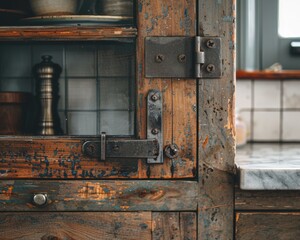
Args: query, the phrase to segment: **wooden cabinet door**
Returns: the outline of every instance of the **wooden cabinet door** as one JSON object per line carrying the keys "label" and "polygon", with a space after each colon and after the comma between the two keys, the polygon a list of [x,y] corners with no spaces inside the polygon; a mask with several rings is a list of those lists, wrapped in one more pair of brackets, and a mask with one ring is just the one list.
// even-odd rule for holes
{"label": "wooden cabinet door", "polygon": [[254,239],[261,240],[274,240],[272,239],[285,240],[295,239],[299,238],[300,230],[300,216],[299,212],[238,212],[236,215],[236,240],[250,240]]}
{"label": "wooden cabinet door", "polygon": [[[79,41],[124,38],[136,39],[136,131],[134,139],[147,139],[147,95],[150,90],[156,89],[162,93],[163,105],[163,147],[175,143],[179,149],[179,155],[172,159],[165,157],[162,164],[148,164],[146,159],[126,159],[118,158],[102,161],[98,158],[82,155],[83,142],[96,140],[98,137],[76,137],[66,136],[54,137],[20,136],[0,136],[0,212],[0,233],[8,239],[18,238],[22,239],[51,239],[51,235],[59,239],[98,239],[125,239],[233,239],[233,181],[235,142],[234,117],[234,98],[235,76],[234,70],[235,32],[235,7],[234,0],[215,1],[199,0],[137,0],[136,4],[137,18],[137,28],[121,27],[112,28],[106,27],[26,28],[0,29],[0,38],[7,40],[75,40]],[[222,73],[220,78],[213,79],[159,78],[145,78],[145,38],[154,36],[219,37],[221,41]],[[31,201],[35,193],[47,194],[48,200],[46,205],[38,207]],[[17,225],[17,231],[13,234],[8,233]],[[32,229],[29,236],[26,232],[27,228]],[[82,233],[75,234],[82,228]]]}

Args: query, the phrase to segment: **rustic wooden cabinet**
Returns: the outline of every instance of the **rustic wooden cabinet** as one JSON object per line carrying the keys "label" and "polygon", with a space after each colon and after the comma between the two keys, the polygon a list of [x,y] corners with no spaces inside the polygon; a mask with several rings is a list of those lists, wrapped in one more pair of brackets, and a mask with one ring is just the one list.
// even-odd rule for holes
{"label": "rustic wooden cabinet", "polygon": [[[105,62],[103,58],[120,54],[125,58],[116,64],[115,72],[106,71],[107,75],[113,74],[120,68],[128,69],[134,66],[135,73],[125,73],[130,85],[132,102],[127,106],[131,107],[130,118],[125,124],[131,124],[130,130],[120,133],[116,130],[123,122],[117,123],[110,129],[117,131],[107,136],[101,134],[101,119],[95,118],[97,130],[88,136],[78,135],[74,126],[75,137],[69,134],[60,136],[0,136],[0,229],[1,239],[227,239],[233,239],[233,192],[234,155],[235,151],[234,136],[234,99],[235,79],[234,75],[235,27],[235,3],[230,0],[219,1],[193,0],[137,0],[136,5],[136,26],[84,26],[0,27],[0,37],[1,43],[15,46],[41,44],[43,48],[63,48],[62,52],[68,57],[68,48],[73,44],[80,54],[69,58],[78,60],[87,53],[75,44],[85,47],[91,45],[90,52],[98,51],[93,64],[103,63],[104,69],[116,63],[114,57]],[[220,77],[210,78],[182,77],[146,77],[145,63],[146,37],[187,37],[193,39],[197,36],[204,38],[221,38],[220,51],[221,66]],[[150,97],[155,102],[157,97],[163,106],[157,107],[162,112],[160,128],[149,132],[149,111],[154,108],[147,103]],[[150,142],[143,154],[139,148],[141,141],[149,139],[149,135],[156,140],[155,135],[161,135],[163,140],[158,147],[159,153],[149,153],[149,149],[157,147],[157,140]],[[98,101],[102,94],[115,101],[120,95],[109,96],[109,92],[118,86],[116,82],[103,90],[95,97]],[[150,156],[159,154],[161,163],[153,163],[153,159],[148,160],[144,157],[131,157],[135,153],[145,156],[145,151]],[[214,72],[208,62],[201,62],[208,56],[199,59],[203,71]],[[85,82],[76,88],[81,95],[89,86]],[[173,158],[165,156],[161,151],[171,145],[169,152]],[[68,69],[71,65],[66,64],[64,79],[70,78]],[[82,151],[86,142],[93,142],[87,152]],[[100,85],[103,77],[97,73],[94,77]],[[67,117],[74,109],[70,107],[63,110]],[[158,56],[154,62],[159,63],[168,59]],[[67,94],[66,101],[77,100],[73,92],[73,98]],[[69,80],[65,86],[71,88],[76,83]],[[113,115],[107,121],[118,119],[119,115]],[[178,62],[185,63],[185,56],[178,58]],[[98,156],[92,155],[100,149],[102,153]],[[206,48],[214,48],[208,42]],[[112,154],[113,158],[107,158],[106,154]],[[153,91],[159,95],[152,98]],[[87,110],[83,106],[82,113]],[[174,150],[174,143],[178,148]],[[113,49],[103,54],[108,49]]]}
{"label": "rustic wooden cabinet", "polygon": [[299,191],[287,190],[279,190],[249,191],[241,190],[236,186],[235,197],[235,208],[236,212],[235,217],[236,217],[235,232],[235,239],[240,240],[248,240],[253,239],[262,240],[277,239],[282,240],[299,239],[300,214],[299,211],[300,207],[299,202],[300,195]]}

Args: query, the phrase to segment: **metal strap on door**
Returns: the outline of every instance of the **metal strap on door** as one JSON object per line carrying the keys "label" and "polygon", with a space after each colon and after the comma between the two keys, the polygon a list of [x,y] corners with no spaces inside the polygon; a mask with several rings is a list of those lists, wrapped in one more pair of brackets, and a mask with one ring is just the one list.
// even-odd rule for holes
{"label": "metal strap on door", "polygon": [[[108,158],[147,158],[147,162],[152,164],[159,163],[163,163],[163,112],[162,103],[163,101],[161,92],[157,90],[150,90],[147,97],[147,139],[142,140],[136,139],[111,139],[104,133],[101,134],[100,141],[86,141],[83,145],[83,153],[91,157],[95,157],[100,158],[100,160],[104,161]],[[175,158],[178,153],[178,149],[172,145],[170,151],[170,145],[165,148],[167,153],[171,159],[173,155]]]}

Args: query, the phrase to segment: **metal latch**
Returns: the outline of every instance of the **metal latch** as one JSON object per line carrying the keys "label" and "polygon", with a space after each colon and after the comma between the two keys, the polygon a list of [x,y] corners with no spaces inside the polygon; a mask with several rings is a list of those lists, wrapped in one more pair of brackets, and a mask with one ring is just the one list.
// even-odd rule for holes
{"label": "metal latch", "polygon": [[157,90],[150,90],[147,97],[147,139],[142,140],[134,139],[113,139],[108,136],[103,132],[100,137],[100,141],[87,141],[83,143],[82,149],[84,154],[93,157],[97,157],[104,161],[108,158],[147,158],[147,163],[163,163],[163,127],[162,96],[161,92]]}
{"label": "metal latch", "polygon": [[203,37],[197,36],[195,37],[146,37],[145,42],[145,76],[149,78],[157,77],[162,78],[220,78],[222,73],[221,60],[221,38],[211,37]]}

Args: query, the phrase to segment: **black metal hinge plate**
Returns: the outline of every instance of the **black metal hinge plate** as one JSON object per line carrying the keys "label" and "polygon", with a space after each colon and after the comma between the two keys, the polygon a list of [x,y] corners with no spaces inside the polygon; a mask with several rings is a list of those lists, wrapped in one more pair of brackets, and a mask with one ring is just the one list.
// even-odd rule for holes
{"label": "black metal hinge plate", "polygon": [[221,39],[213,37],[145,37],[145,77],[152,78],[156,77],[161,78],[220,78],[222,73],[221,62]]}

